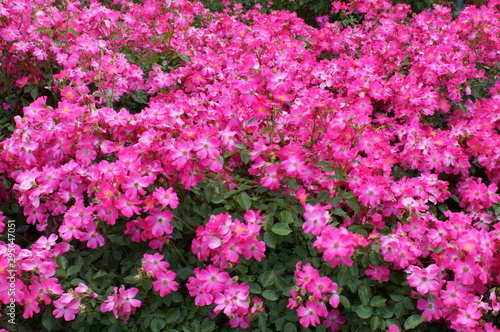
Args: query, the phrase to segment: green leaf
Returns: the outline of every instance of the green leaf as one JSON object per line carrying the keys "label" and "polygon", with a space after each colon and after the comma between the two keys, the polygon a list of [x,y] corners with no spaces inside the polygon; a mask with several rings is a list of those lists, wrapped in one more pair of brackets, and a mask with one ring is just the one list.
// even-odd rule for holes
{"label": "green leaf", "polygon": [[380,331],[380,327],[382,323],[382,320],[380,316],[376,315],[374,317],[373,315],[370,321],[370,327],[372,331]]}
{"label": "green leaf", "polygon": [[293,223],[295,219],[293,215],[288,211],[284,210],[280,212],[280,220],[285,223],[289,224],[293,224]]}
{"label": "green leaf", "polygon": [[265,232],[264,235],[264,241],[266,245],[267,246],[273,249],[277,248],[276,247],[277,241],[277,236],[274,234],[270,232]]}
{"label": "green leaf", "polygon": [[260,285],[257,283],[253,282],[249,282],[248,284],[250,288],[250,293],[255,294],[260,294],[262,293],[262,289]]}
{"label": "green leaf", "polygon": [[377,295],[370,300],[370,306],[375,307],[381,307],[385,304],[386,300],[386,299],[381,296]]}
{"label": "green leaf", "polygon": [[249,152],[248,150],[242,150],[240,153],[241,160],[243,161],[245,165],[249,163],[250,159]]}
{"label": "green leaf", "polygon": [[68,260],[63,256],[58,256],[56,259],[56,261],[60,269],[61,268],[62,270],[66,270],[68,265]]}
{"label": "green leaf", "polygon": [[49,331],[51,331],[56,325],[56,319],[53,315],[51,310],[45,310],[42,317],[42,325]]}
{"label": "green leaf", "polygon": [[158,319],[157,320],[156,318],[151,321],[150,326],[152,332],[158,332],[163,331],[163,330],[165,327],[165,321]]}
{"label": "green leaf", "polygon": [[126,245],[126,243],[123,238],[122,236],[114,234],[109,234],[108,237],[111,243],[118,245],[122,245],[120,246]]}
{"label": "green leaf", "polygon": [[371,317],[373,313],[372,309],[370,307],[363,305],[359,305],[355,310],[356,314],[361,318],[363,319],[367,319]]}
{"label": "green leaf", "polygon": [[182,268],[176,271],[177,275],[177,277],[181,280],[187,280],[188,278],[194,274],[193,269],[194,268],[184,267],[186,268]]}
{"label": "green leaf", "polygon": [[292,232],[288,224],[282,223],[276,223],[278,224],[274,224],[271,230],[273,232],[276,234],[283,236],[285,236],[291,233]]}
{"label": "green leaf", "polygon": [[395,291],[394,293],[390,294],[391,299],[395,302],[399,302],[403,300],[405,298],[404,295],[396,293]]}
{"label": "green leaf", "polygon": [[93,275],[92,280],[94,280],[102,277],[107,275],[108,273],[104,271],[99,271]]}
{"label": "green leaf", "polygon": [[270,290],[265,290],[262,292],[262,296],[266,299],[270,301],[276,301],[278,298],[277,294],[274,291]]}
{"label": "green leaf", "polygon": [[405,297],[402,302],[406,309],[413,310],[414,308],[414,303],[410,297]]}
{"label": "green leaf", "polygon": [[332,167],[334,166],[333,163],[326,161],[321,161],[315,165],[317,166],[315,167]]}
{"label": "green leaf", "polygon": [[274,283],[276,280],[276,276],[272,270],[267,270],[269,271],[265,271],[259,278],[261,285],[265,288],[267,288],[274,284]]}
{"label": "green leaf", "polygon": [[362,304],[366,306],[369,305],[372,294],[371,288],[367,285],[361,285],[358,290],[358,294],[360,298]]}
{"label": "green leaf", "polygon": [[334,207],[338,206],[341,202],[343,198],[339,197],[335,197],[331,198],[327,200],[326,199],[326,203],[331,204],[333,208]]}
{"label": "green leaf", "polygon": [[245,193],[242,193],[238,195],[237,200],[238,204],[245,210],[249,210],[252,204],[252,201],[249,195]]}
{"label": "green leaf", "polygon": [[80,271],[81,271],[82,267],[83,266],[70,266],[66,271],[67,275],[70,276],[76,274]]}
{"label": "green leaf", "polygon": [[404,328],[407,330],[413,329],[425,321],[425,320],[422,316],[418,315],[411,315],[411,316],[407,318],[404,324]]}
{"label": "green leaf", "polygon": [[37,99],[38,93],[38,87],[35,86],[30,92],[31,97],[35,100]]}
{"label": "green leaf", "polygon": [[266,331],[267,327],[267,322],[266,317],[268,315],[264,315],[260,314],[258,318],[258,322],[259,330],[262,331]]}
{"label": "green leaf", "polygon": [[284,329],[284,331],[289,332],[297,332],[297,329],[296,325],[290,322],[288,323],[287,323]]}
{"label": "green leaf", "polygon": [[281,331],[284,330],[285,324],[285,319],[284,317],[280,317],[276,320],[275,324],[276,328],[277,331]]}
{"label": "green leaf", "polygon": [[340,302],[344,308],[349,309],[350,309],[351,305],[349,300],[346,296],[340,295],[339,298],[340,298]]}
{"label": "green leaf", "polygon": [[405,313],[406,311],[404,307],[402,302],[398,302],[394,307],[394,313],[396,318],[398,319],[402,317]]}
{"label": "green leaf", "polygon": [[350,198],[345,201],[348,206],[355,212],[358,212],[360,210],[360,206],[356,199],[354,198]]}
{"label": "green leaf", "polygon": [[172,324],[178,321],[181,316],[181,312],[179,308],[172,308],[165,314],[164,318],[166,323]]}
{"label": "green leaf", "polygon": [[78,37],[78,34],[75,29],[70,27],[69,29],[68,29],[71,34],[75,37]]}
{"label": "green leaf", "polygon": [[335,208],[330,212],[334,215],[336,215],[341,217],[345,219],[349,219],[349,217],[346,212],[342,209],[339,208]]}
{"label": "green leaf", "polygon": [[341,180],[345,180],[344,172],[343,168],[339,166],[335,170],[335,178]]}
{"label": "green leaf", "polygon": [[329,194],[328,191],[324,190],[320,191],[317,195],[317,200],[320,202],[324,202],[329,198]]}

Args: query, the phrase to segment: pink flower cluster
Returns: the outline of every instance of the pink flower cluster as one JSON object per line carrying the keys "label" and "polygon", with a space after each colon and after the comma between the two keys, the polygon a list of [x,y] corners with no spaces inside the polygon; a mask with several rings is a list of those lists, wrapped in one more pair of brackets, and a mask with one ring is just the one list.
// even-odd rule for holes
{"label": "pink flower cluster", "polygon": [[298,307],[297,312],[300,324],[306,328],[310,325],[315,326],[320,323],[320,317],[325,319],[321,322],[332,331],[339,331],[339,325],[345,324],[345,319],[337,309],[328,309],[327,302],[333,308],[337,308],[340,303],[340,291],[337,284],[327,277],[320,277],[319,271],[313,267],[308,263],[302,266],[302,262],[298,262],[296,266],[295,276],[296,284],[290,292],[292,297],[289,299],[287,307],[291,309]]}
{"label": "pink flower cluster", "polygon": [[156,279],[156,280],[152,282],[153,289],[159,293],[161,297],[162,297],[174,291],[177,291],[179,284],[175,281],[176,273],[168,269],[170,265],[169,263],[163,260],[164,256],[158,253],[152,254],[145,254],[142,263],[142,271],[144,271],[148,277],[152,277]]}
{"label": "pink flower cluster", "polygon": [[[438,6],[414,16],[407,5],[392,6],[390,1],[360,0],[333,4],[335,11],[365,13],[363,24],[347,27],[321,19],[321,30],[306,26],[295,14],[284,12],[261,14],[256,9],[244,13],[239,5],[210,15],[199,2],[150,0],[142,4],[117,0],[112,10],[93,0],[88,8],[75,1],[62,2],[18,0],[0,4],[0,47],[3,53],[2,67],[19,89],[37,85],[49,69],[58,68],[51,86],[37,87],[62,98],[50,107],[47,97],[36,98],[17,118],[13,136],[0,143],[0,175],[14,185],[7,189],[0,180],[0,198],[8,199],[8,190],[13,191],[30,224],[55,235],[37,240],[30,248],[15,247],[16,269],[16,299],[27,319],[41,311],[40,304],[69,308],[54,314],[70,319],[81,309],[77,296],[62,288],[55,276],[55,258],[64,254],[73,240],[84,242],[90,250],[106,243],[105,228],[122,222],[134,242],[147,242],[151,248],[161,250],[172,237],[172,220],[179,202],[176,187],[189,190],[202,181],[221,180],[234,189],[236,169],[247,167],[252,180],[266,188],[297,195],[305,208],[303,230],[315,236],[314,245],[332,267],[352,264],[351,256],[360,247],[379,251],[391,269],[405,270],[426,319],[444,319],[451,329],[481,329],[482,316],[499,310],[495,297],[500,265],[496,254],[500,245],[498,217],[500,170],[500,86],[497,73],[500,45],[500,1],[485,1],[483,7],[468,6],[453,20],[448,7]],[[223,269],[239,262],[240,256],[261,261],[266,248],[257,238],[262,226],[257,212],[247,212],[244,223],[224,214],[211,217],[207,225],[198,229],[192,250],[202,260],[211,260],[219,280],[226,279]],[[193,293],[206,292],[197,302],[224,305],[218,311],[232,313],[234,326],[246,326],[249,316],[262,308],[249,302],[247,285],[228,280],[223,281],[239,301],[223,300],[204,282],[192,280]],[[132,313],[138,305],[134,291],[121,286],[101,308],[118,316]],[[172,271],[151,268],[160,296],[176,288]],[[136,113],[117,106],[120,96],[133,96],[138,91],[147,95],[145,108]],[[0,250],[0,288],[7,286],[9,245],[2,242]],[[379,231],[367,239],[346,229],[354,223],[372,225]],[[311,304],[300,310],[304,323],[316,324],[316,308]],[[373,266],[366,274],[385,283],[388,270]],[[338,201],[338,206],[305,203],[321,195]],[[156,60],[163,55],[182,60],[174,70]],[[335,228],[330,212],[340,209],[346,214]],[[151,63],[151,70],[145,73],[137,63]],[[0,301],[6,305],[9,299],[0,294]]]}
{"label": "pink flower cluster", "polygon": [[[48,237],[42,236],[36,242],[32,244],[30,249],[23,249],[18,245],[11,242],[7,244],[3,243],[0,246],[0,260],[1,264],[0,271],[0,300],[4,305],[9,304],[13,295],[16,302],[22,305],[24,309],[23,318],[30,318],[41,310],[40,306],[48,305],[54,303],[55,306],[62,301],[61,298],[55,300],[55,297],[64,293],[58,280],[54,275],[58,266],[55,259],[69,250],[69,244],[64,242],[56,243],[58,237],[54,234]],[[16,291],[12,294],[12,289]]]}
{"label": "pink flower cluster", "polygon": [[122,285],[119,288],[114,286],[114,293],[110,296],[101,304],[100,309],[103,312],[107,312],[111,311],[116,318],[125,314],[124,323],[127,322],[131,314],[134,314],[137,308],[141,306],[141,301],[134,298],[139,291],[137,288],[133,288],[127,289]]}
{"label": "pink flower cluster", "polygon": [[241,283],[237,282],[237,277],[231,278],[228,272],[223,271],[223,269],[214,265],[209,265],[204,269],[197,268],[194,270],[195,276],[189,278],[187,285],[190,295],[195,297],[195,305],[202,306],[216,304],[214,311],[216,314],[223,312],[229,319],[230,327],[237,327],[248,328],[250,324],[250,317],[263,310],[263,304],[261,299],[257,297],[250,299],[249,285],[245,282]]}
{"label": "pink flower cluster", "polygon": [[250,299],[249,285],[245,282],[237,283],[238,277],[231,278],[228,272],[222,270],[240,264],[239,257],[240,253],[246,259],[254,258],[259,261],[264,257],[265,243],[257,240],[263,223],[260,211],[247,210],[244,216],[245,224],[227,214],[212,215],[205,226],[199,226],[196,232],[196,237],[192,243],[192,251],[197,255],[199,262],[210,258],[213,263],[204,269],[196,268],[194,272],[195,276],[189,278],[187,286],[191,296],[195,297],[195,305],[202,306],[216,304],[214,311],[217,315],[221,311],[229,317],[231,326],[245,328],[249,327],[251,316],[263,310],[262,300],[257,297]]}
{"label": "pink flower cluster", "polygon": [[351,266],[353,262],[350,256],[352,256],[358,247],[365,247],[368,243],[364,237],[349,231],[344,227],[337,228],[330,224],[331,217],[327,210],[332,208],[330,204],[323,206],[320,204],[313,206],[307,203],[303,203],[305,210],[303,216],[306,222],[302,225],[304,232],[314,234],[317,238],[313,244],[319,251],[323,253],[323,258],[325,262],[329,262],[333,269],[340,264]]}
{"label": "pink flower cluster", "polygon": [[[54,301],[54,307],[57,308],[53,311],[54,317],[59,318],[63,317],[65,321],[70,321],[75,319],[76,315],[85,309],[85,305],[81,304],[81,300],[86,297],[97,298],[97,294],[92,292],[85,284],[79,283],[77,287],[74,290],[70,289],[70,292],[61,294],[61,297]],[[47,302],[44,304],[48,304]]]}
{"label": "pink flower cluster", "polygon": [[205,226],[199,226],[196,232],[196,237],[192,243],[192,250],[197,256],[199,261],[203,261],[209,259],[216,265],[223,269],[227,268],[231,262],[233,265],[240,264],[240,254],[247,260],[254,258],[259,262],[265,255],[265,242],[257,240],[263,223],[260,211],[247,210],[244,216],[245,224],[236,219],[234,221],[229,214],[212,215]]}
{"label": "pink flower cluster", "polygon": [[[421,296],[418,301],[418,308],[423,311],[422,316],[430,321],[443,318],[450,322],[451,327],[456,330],[478,329],[482,325],[481,320],[487,312],[492,313],[499,309],[493,289],[488,289],[488,285],[498,283],[499,264],[495,253],[500,241],[499,237],[500,231],[496,223],[492,230],[488,230],[488,219],[486,214],[477,214],[474,219],[466,214],[447,211],[445,215],[449,220],[438,220],[429,213],[411,219],[392,234],[380,237],[380,251],[385,261],[394,263],[394,269],[404,269],[408,274],[408,284],[416,289],[415,294]],[[427,257],[432,259],[433,264],[423,266],[418,257]]]}

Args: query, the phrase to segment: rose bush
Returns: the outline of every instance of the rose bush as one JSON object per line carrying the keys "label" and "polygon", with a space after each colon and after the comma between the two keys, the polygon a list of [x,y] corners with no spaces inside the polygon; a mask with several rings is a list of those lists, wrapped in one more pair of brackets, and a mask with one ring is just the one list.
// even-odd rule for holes
{"label": "rose bush", "polygon": [[[3,305],[2,327],[24,331],[40,330],[173,331],[218,331],[246,328],[265,331],[410,330],[498,331],[500,215],[499,126],[500,1],[493,0],[480,7],[469,6],[454,20],[450,8],[438,6],[413,16],[408,5],[393,6],[389,1],[356,0],[349,3],[333,2],[332,13],[364,15],[360,24],[325,23],[320,30],[306,25],[292,13],[281,11],[264,14],[235,5],[213,14],[198,3],[179,0],[136,3],[118,0],[110,4],[19,0],[0,3],[1,66],[7,74],[1,89],[16,87],[34,98],[15,119],[15,131],[0,144],[1,197],[4,241],[0,243],[0,300]],[[4,223],[7,218],[16,218],[16,240],[11,246]],[[16,325],[12,325],[6,309],[12,300],[16,305]],[[15,295],[9,295],[10,271],[15,275]]]}

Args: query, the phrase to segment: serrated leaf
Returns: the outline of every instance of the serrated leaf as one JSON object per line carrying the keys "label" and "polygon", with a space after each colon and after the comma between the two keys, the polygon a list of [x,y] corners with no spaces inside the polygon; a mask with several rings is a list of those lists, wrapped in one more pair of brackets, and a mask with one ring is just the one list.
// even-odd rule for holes
{"label": "serrated leaf", "polygon": [[71,285],[76,286],[80,283],[85,283],[85,281],[79,278],[75,278],[71,280]]}
{"label": "serrated leaf", "polygon": [[280,317],[276,320],[275,324],[277,332],[278,331],[282,331],[284,329],[285,325],[285,319],[284,317]]}
{"label": "serrated leaf", "polygon": [[370,306],[375,307],[380,307],[384,305],[386,301],[386,299],[381,296],[377,295],[372,298],[371,298],[370,302]]}
{"label": "serrated leaf", "polygon": [[93,280],[106,276],[108,273],[104,271],[99,271],[97,272],[93,275],[92,280]]}
{"label": "serrated leaf", "polygon": [[204,320],[201,325],[201,332],[210,332],[215,330],[216,328],[216,327],[215,323],[209,320]]}
{"label": "serrated leaf", "polygon": [[398,319],[402,317],[405,313],[406,311],[404,307],[402,302],[398,302],[394,307],[394,313],[396,318]]}
{"label": "serrated leaf", "polygon": [[262,274],[259,278],[261,285],[265,288],[267,288],[274,284],[274,283],[276,280],[276,276],[272,270],[268,270],[263,273]]}
{"label": "serrated leaf", "polygon": [[118,245],[126,245],[126,243],[122,236],[114,234],[109,234],[108,237],[111,243]]}
{"label": "serrated leaf", "polygon": [[390,294],[391,299],[395,302],[399,302],[403,300],[404,299],[404,295],[400,294],[393,292],[395,293]]}
{"label": "serrated leaf", "polygon": [[262,296],[266,299],[270,301],[276,301],[278,298],[277,294],[274,291],[270,290],[265,290],[262,292]]}
{"label": "serrated leaf", "polygon": [[250,288],[250,293],[255,294],[260,294],[262,293],[262,289],[258,283],[253,282],[249,282],[248,284]]}
{"label": "serrated leaf", "polygon": [[369,305],[371,299],[372,293],[372,292],[369,286],[367,285],[361,285],[359,289],[358,290],[358,294],[360,298],[362,304],[366,306]]}
{"label": "serrated leaf", "polygon": [[351,308],[351,305],[349,300],[346,296],[340,295],[339,298],[340,298],[340,302],[344,308],[349,309]]}
{"label": "serrated leaf", "polygon": [[332,167],[334,166],[333,163],[326,161],[321,161],[319,162],[314,166],[319,167]]}
{"label": "serrated leaf", "polygon": [[288,211],[284,210],[280,212],[280,220],[283,222],[288,224],[292,224],[295,219],[293,215]]}
{"label": "serrated leaf", "polygon": [[288,323],[287,323],[284,329],[284,331],[289,332],[297,332],[297,329],[296,325],[290,322]]}
{"label": "serrated leaf", "polygon": [[35,100],[37,99],[38,95],[38,87],[35,86],[30,92],[31,97]]}
{"label": "serrated leaf", "polygon": [[181,316],[181,312],[179,308],[172,308],[165,314],[164,318],[166,323],[172,324],[178,321],[178,320]]}
{"label": "serrated leaf", "polygon": [[181,280],[187,280],[188,278],[194,274],[193,269],[194,268],[184,267],[186,268],[182,268],[176,271],[177,277]]}
{"label": "serrated leaf", "polygon": [[342,199],[341,197],[334,197],[332,198],[331,198],[327,200],[326,199],[326,203],[331,204],[333,208],[337,206],[341,203]]}
{"label": "serrated leaf", "polygon": [[58,256],[56,259],[56,261],[60,269],[65,270],[67,269],[68,265],[68,260],[63,256]]}
{"label": "serrated leaf", "polygon": [[344,219],[349,219],[349,217],[346,212],[342,209],[338,208],[335,208],[330,212],[334,215],[336,215],[343,218]]}
{"label": "serrated leaf", "polygon": [[50,310],[45,310],[45,311],[42,316],[42,325],[49,331],[53,330],[53,329],[56,325],[56,318],[55,318]]}
{"label": "serrated leaf", "polygon": [[324,190],[320,191],[317,195],[317,200],[320,202],[324,202],[329,198],[329,194],[328,191]]}
{"label": "serrated leaf", "polygon": [[359,305],[355,310],[356,314],[362,319],[367,319],[371,317],[373,313],[372,309],[370,307],[363,305]]}
{"label": "serrated leaf", "polygon": [[249,151],[247,150],[242,150],[240,153],[241,160],[243,161],[245,165],[249,163],[250,159]]}
{"label": "serrated leaf", "polygon": [[80,271],[81,271],[82,267],[80,266],[70,266],[66,271],[67,275],[70,276],[76,274]]}
{"label": "serrated leaf", "polygon": [[292,232],[290,228],[287,224],[281,222],[281,223],[274,224],[272,228],[271,227],[271,231],[278,235],[285,236],[291,233]]}
{"label": "serrated leaf", "polygon": [[68,30],[74,37],[78,37],[78,34],[75,29],[70,27]]}
{"label": "serrated leaf", "polygon": [[413,329],[425,321],[425,320],[422,316],[418,315],[412,315],[406,319],[404,324],[404,328],[407,330]]}
{"label": "serrated leaf", "polygon": [[375,331],[380,330],[379,328],[382,322],[382,320],[380,316],[376,315],[374,316],[372,316],[370,322],[370,327],[372,331]]}
{"label": "serrated leaf", "polygon": [[360,206],[356,199],[354,198],[349,198],[351,199],[346,199],[346,203],[354,212],[358,212],[360,210]]}
{"label": "serrated leaf", "polygon": [[252,201],[249,195],[245,193],[242,193],[238,195],[237,200],[238,204],[245,210],[249,210],[252,204]]}
{"label": "serrated leaf", "polygon": [[277,248],[276,247],[277,241],[277,236],[274,234],[270,232],[265,232],[264,235],[264,241],[266,245],[267,246],[273,249]]}
{"label": "serrated leaf", "polygon": [[165,329],[165,325],[166,325],[164,320],[158,319],[157,320],[156,318],[152,320],[150,324],[150,328],[152,332],[158,332],[163,331],[164,327]]}
{"label": "serrated leaf", "polygon": [[258,324],[260,332],[261,331],[266,331],[267,325],[267,315],[259,315],[258,320]]}

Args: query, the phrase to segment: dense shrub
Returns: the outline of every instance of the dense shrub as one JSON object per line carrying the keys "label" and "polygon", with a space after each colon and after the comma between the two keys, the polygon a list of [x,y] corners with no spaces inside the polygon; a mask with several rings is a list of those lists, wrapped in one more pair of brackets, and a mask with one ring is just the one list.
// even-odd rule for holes
{"label": "dense shrub", "polygon": [[85,331],[97,328],[107,331],[222,331],[247,328],[265,331],[344,331],[417,330],[498,331],[499,291],[499,149],[499,1],[490,1],[482,7],[469,6],[454,19],[450,8],[438,6],[413,16],[409,6],[380,1],[334,2],[333,13],[364,15],[360,24],[325,23],[321,30],[308,26],[292,12],[278,11],[267,14],[235,5],[213,14],[199,4],[180,0],[135,3],[120,0],[106,6],[94,0],[83,6],[80,2],[23,1],[5,2],[0,6],[2,64],[11,83],[34,99],[15,120],[13,135],[0,143],[0,161],[3,240],[0,244],[0,297],[3,327],[20,331]]}
{"label": "dense shrub", "polygon": [[[315,26],[327,19],[331,22],[336,21],[352,22],[352,18],[337,14],[332,14],[331,9],[331,0],[293,0],[280,1],[258,0],[228,0],[224,1],[218,0],[203,0],[203,5],[213,11],[220,11],[229,4],[234,3],[242,4],[244,10],[248,10],[256,8],[260,8],[262,12],[268,12],[271,10],[285,10],[297,13],[298,17],[304,19],[307,24]],[[413,12],[419,13],[426,9],[432,8],[434,4],[449,6],[457,10],[462,8],[456,8],[457,0],[394,0],[392,5],[401,4],[407,4],[411,6]],[[483,1],[469,1],[470,4],[478,4],[483,3]],[[350,1],[343,0],[344,4]],[[316,18],[320,18],[319,22]]]}

